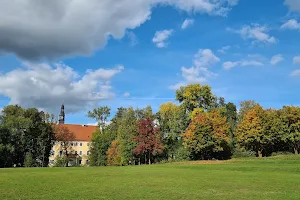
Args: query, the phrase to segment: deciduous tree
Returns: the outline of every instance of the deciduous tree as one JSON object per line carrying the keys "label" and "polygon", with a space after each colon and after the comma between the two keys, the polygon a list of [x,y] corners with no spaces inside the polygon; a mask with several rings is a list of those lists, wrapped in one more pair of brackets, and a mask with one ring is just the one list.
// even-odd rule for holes
{"label": "deciduous tree", "polygon": [[186,123],[186,115],[184,110],[182,106],[174,104],[175,103],[167,102],[169,103],[162,104],[160,107],[158,114],[158,119],[160,132],[162,136],[162,140],[164,144],[164,148],[166,152],[167,156],[167,158],[174,159],[175,159],[175,155],[177,151],[180,147],[182,142],[181,137],[181,135],[187,126]]}
{"label": "deciduous tree", "polygon": [[103,130],[105,128],[107,120],[110,115],[110,110],[112,110],[108,107],[106,106],[102,106],[104,107],[101,107],[93,109],[93,111],[88,111],[87,117],[90,118],[94,119],[98,122],[98,126],[99,125],[101,130]]}
{"label": "deciduous tree", "polygon": [[263,122],[264,111],[262,107],[258,105],[257,105],[245,113],[243,117],[241,122],[238,125],[236,131],[237,142],[243,147],[248,150],[252,150],[256,152],[257,152],[258,156],[262,157],[265,146],[269,144],[270,140],[269,136],[265,135],[264,127]]}
{"label": "deciduous tree", "polygon": [[185,86],[184,86],[180,88],[180,89],[176,91],[176,100],[178,100],[183,106],[185,108],[187,112],[191,112],[196,108],[202,108],[205,110],[209,110],[209,109],[217,107],[217,97],[212,93],[211,88],[210,86],[206,85],[202,86],[199,84],[193,84]]}
{"label": "deciduous tree", "polygon": [[214,157],[221,158],[225,158],[229,156],[228,154],[230,149],[228,144],[230,140],[229,133],[229,126],[226,121],[226,117],[222,116],[219,110],[216,109],[209,112],[203,112],[198,114],[192,119],[191,123],[183,135],[184,139],[184,146],[189,149],[192,154],[194,159],[199,159],[197,158],[206,159],[210,159]]}
{"label": "deciduous tree", "polygon": [[70,157],[70,156],[73,152],[73,149],[71,143],[76,140],[75,136],[76,135],[67,128],[67,127],[62,124],[58,124],[60,125],[54,125],[54,129],[57,143],[58,142],[60,142],[60,145],[62,149],[63,155],[65,158],[65,165],[67,168]]}
{"label": "deciduous tree", "polygon": [[136,138],[137,145],[135,148],[135,153],[138,155],[144,155],[145,157],[145,161],[146,163],[146,158],[148,155],[148,163],[151,164],[151,160],[154,156],[163,151],[163,145],[161,141],[161,136],[160,136],[158,128],[154,125],[151,119],[147,118],[139,121],[138,128],[138,135]]}
{"label": "deciduous tree", "polygon": [[260,104],[257,103],[253,100],[245,100],[247,101],[242,101],[240,102],[240,106],[238,116],[239,121],[241,121],[246,113],[254,107]]}
{"label": "deciduous tree", "polygon": [[281,118],[285,126],[285,131],[283,135],[282,136],[283,141],[284,141],[292,146],[293,149],[295,154],[299,154],[300,146],[300,107],[290,106],[285,106],[280,110],[281,116]]}
{"label": "deciduous tree", "polygon": [[117,166],[121,166],[122,164],[121,159],[120,148],[120,144],[118,140],[116,139],[112,141],[111,147],[107,150],[106,155],[107,153],[107,165],[114,166],[114,165]]}

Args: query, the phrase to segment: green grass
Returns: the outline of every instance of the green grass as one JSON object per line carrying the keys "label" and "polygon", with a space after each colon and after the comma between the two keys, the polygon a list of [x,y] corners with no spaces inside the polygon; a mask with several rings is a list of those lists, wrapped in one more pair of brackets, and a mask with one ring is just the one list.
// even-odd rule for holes
{"label": "green grass", "polygon": [[246,199],[275,200],[300,199],[300,156],[278,156],[278,157],[258,159],[259,158],[245,159],[235,159],[223,162],[213,162],[210,164],[198,164],[202,162],[191,162],[167,164],[160,164],[148,166],[111,167],[61,168],[34,168],[12,169],[0,169],[0,199],[26,199],[30,200],[37,199],[57,199],[61,200],[80,199],[80,200],[89,199],[171,199],[240,200]]}

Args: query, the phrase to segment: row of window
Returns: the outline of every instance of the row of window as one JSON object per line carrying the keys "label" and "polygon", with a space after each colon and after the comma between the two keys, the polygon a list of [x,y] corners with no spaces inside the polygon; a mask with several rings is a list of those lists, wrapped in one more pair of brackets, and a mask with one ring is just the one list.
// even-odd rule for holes
{"label": "row of window", "polygon": [[[83,145],[82,142],[78,143],[79,142],[71,142],[71,144],[69,145],[74,146],[82,146]],[[64,145],[62,141],[61,143],[62,147]],[[90,143],[87,143],[87,145],[88,147]]]}
{"label": "row of window", "polygon": [[[55,151],[53,150],[51,150],[51,155],[54,156],[55,155]],[[59,151],[59,156],[62,156],[63,155],[63,151]],[[79,151],[79,154],[81,157],[82,155],[82,151]],[[89,151],[87,151],[86,155],[89,155]],[[75,152],[76,155],[78,152],[76,151]]]}
{"label": "row of window", "polygon": [[[55,160],[49,160],[49,164],[51,165],[55,163]],[[78,164],[82,164],[82,160],[77,161],[80,163]],[[88,164],[89,160],[86,160],[86,164]]]}

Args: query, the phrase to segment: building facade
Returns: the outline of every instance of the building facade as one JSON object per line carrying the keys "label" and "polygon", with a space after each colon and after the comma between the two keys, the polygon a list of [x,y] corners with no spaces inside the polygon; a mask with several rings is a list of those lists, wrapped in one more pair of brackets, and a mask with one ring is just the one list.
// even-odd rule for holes
{"label": "building facade", "polygon": [[59,123],[55,125],[55,127],[57,138],[60,138],[60,141],[56,141],[53,147],[52,146],[51,154],[49,158],[49,164],[50,166],[54,165],[57,158],[60,157],[67,156],[69,161],[68,165],[71,166],[76,164],[81,165],[88,165],[88,160],[92,134],[97,130],[97,126],[88,125],[66,124],[64,123],[65,121],[64,105],[62,105],[59,119]]}

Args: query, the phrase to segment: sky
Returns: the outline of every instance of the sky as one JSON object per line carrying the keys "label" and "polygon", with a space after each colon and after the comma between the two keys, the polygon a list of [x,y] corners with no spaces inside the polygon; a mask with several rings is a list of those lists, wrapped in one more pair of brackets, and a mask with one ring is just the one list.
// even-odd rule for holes
{"label": "sky", "polygon": [[66,123],[75,124],[93,124],[94,121],[86,117],[87,111],[100,106],[109,106],[113,115],[119,107],[128,107],[141,108],[151,105],[154,111],[158,111],[160,103],[175,102],[175,91],[181,86],[197,83],[210,85],[215,95],[224,97],[227,102],[239,103],[244,100],[255,100],[264,107],[280,108],[284,105],[300,105],[300,0],[141,0],[56,0],[48,1],[30,0],[20,1],[0,0],[0,109],[12,103],[27,107],[35,107],[58,116],[62,102],[66,111]]}

